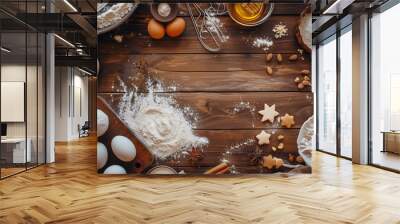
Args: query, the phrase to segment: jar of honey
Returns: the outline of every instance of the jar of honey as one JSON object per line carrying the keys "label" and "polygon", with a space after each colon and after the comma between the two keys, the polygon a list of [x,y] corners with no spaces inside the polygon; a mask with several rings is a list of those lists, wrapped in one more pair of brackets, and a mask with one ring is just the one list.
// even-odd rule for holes
{"label": "jar of honey", "polygon": [[264,11],[264,7],[265,7],[264,3],[235,3],[234,6],[234,13],[238,18],[239,19],[243,21],[247,21],[249,22],[258,20],[263,15]]}
{"label": "jar of honey", "polygon": [[272,14],[274,7],[274,3],[227,3],[228,12],[231,18],[236,22],[241,25],[250,27],[259,25],[265,22]]}

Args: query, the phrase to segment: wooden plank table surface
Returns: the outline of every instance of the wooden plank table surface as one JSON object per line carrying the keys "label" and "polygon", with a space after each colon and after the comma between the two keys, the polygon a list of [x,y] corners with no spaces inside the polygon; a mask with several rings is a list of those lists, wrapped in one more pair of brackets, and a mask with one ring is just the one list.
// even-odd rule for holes
{"label": "wooden plank table surface", "polygon": [[[116,111],[124,91],[120,86],[120,79],[129,86],[139,86],[139,91],[147,94],[144,85],[146,78],[158,80],[167,86],[175,87],[156,94],[174,97],[179,105],[192,107],[198,115],[198,121],[193,133],[208,138],[210,143],[204,150],[202,160],[195,162],[186,159],[161,161],[157,163],[173,166],[177,171],[183,170],[187,173],[200,173],[220,163],[226,148],[253,138],[262,130],[275,134],[271,137],[271,144],[260,147],[253,143],[230,155],[230,159],[240,173],[266,173],[278,171],[262,169],[252,161],[257,147],[266,155],[270,154],[288,160],[289,154],[297,156],[297,136],[301,126],[313,113],[313,95],[310,87],[299,90],[294,80],[304,70],[311,70],[311,58],[309,54],[299,52],[300,47],[296,40],[295,33],[300,12],[304,9],[305,5],[276,4],[274,15],[260,26],[249,28],[238,25],[227,15],[219,17],[229,38],[219,53],[209,53],[199,43],[190,18],[182,4],[180,14],[186,21],[186,31],[180,38],[165,37],[161,40],[152,40],[147,33],[147,23],[151,17],[148,6],[141,5],[128,22],[111,32],[99,36],[99,57],[101,66],[98,81],[98,92]],[[268,64],[273,70],[273,76],[266,75],[266,51],[252,46],[252,41],[257,37],[273,37],[272,26],[282,22],[289,28],[287,37],[276,40],[268,53],[282,54],[284,59],[282,63],[278,63],[275,58]],[[261,122],[261,116],[257,111],[262,110],[265,103],[270,105],[276,104],[276,109],[282,116],[286,113],[294,115],[296,124],[290,128],[281,127],[276,120],[273,124]],[[237,112],[232,111],[239,102],[248,102],[255,107],[255,111],[244,110]],[[279,142],[276,138],[279,134],[285,135],[285,150],[272,151],[272,146],[277,146]],[[113,39],[113,35],[123,35],[124,39],[120,44]],[[287,57],[296,53],[300,59],[290,62]]]}

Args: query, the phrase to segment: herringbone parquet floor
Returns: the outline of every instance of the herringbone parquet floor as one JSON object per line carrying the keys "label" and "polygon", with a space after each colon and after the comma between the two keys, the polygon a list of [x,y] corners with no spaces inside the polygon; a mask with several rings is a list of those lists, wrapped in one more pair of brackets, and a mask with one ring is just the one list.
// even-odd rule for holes
{"label": "herringbone parquet floor", "polygon": [[348,161],[320,153],[315,153],[313,174],[284,177],[279,175],[267,176],[245,176],[233,178],[207,178],[201,177],[179,178],[152,178],[125,176],[108,177],[96,175],[96,148],[95,140],[93,138],[69,144],[58,144],[57,149],[57,163],[40,167],[22,174],[0,181],[0,223],[164,223],[169,224],[192,223],[310,223],[364,223],[379,224],[400,223],[400,175],[366,166],[353,165]]}

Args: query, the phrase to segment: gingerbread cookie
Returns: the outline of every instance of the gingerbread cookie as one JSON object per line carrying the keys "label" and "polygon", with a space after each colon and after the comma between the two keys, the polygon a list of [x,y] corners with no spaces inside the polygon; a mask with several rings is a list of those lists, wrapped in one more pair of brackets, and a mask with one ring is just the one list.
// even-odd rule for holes
{"label": "gingerbread cookie", "polygon": [[281,117],[281,125],[287,128],[291,128],[295,123],[294,118],[294,116],[292,116],[286,113],[285,115]]}

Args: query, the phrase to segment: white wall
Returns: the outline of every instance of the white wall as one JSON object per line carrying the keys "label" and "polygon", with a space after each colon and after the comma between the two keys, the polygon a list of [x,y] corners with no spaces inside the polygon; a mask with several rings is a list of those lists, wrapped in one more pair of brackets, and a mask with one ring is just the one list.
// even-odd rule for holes
{"label": "white wall", "polygon": [[[11,64],[6,64],[1,66],[1,81],[9,82],[13,81],[24,82],[26,83],[25,77],[26,75],[25,65]],[[25,122],[14,122],[10,123],[7,123],[7,137],[25,137]],[[37,104],[36,93],[36,88],[27,88],[27,100],[28,106],[36,108]],[[32,113],[27,113],[28,122],[32,122],[32,120],[36,124],[37,115]],[[36,67],[28,66],[27,68],[28,74],[36,74]],[[36,86],[36,80],[29,79],[29,86]],[[28,124],[28,128],[34,126],[34,124]],[[2,110],[6,110],[8,108],[1,108]],[[29,136],[30,131],[28,129],[28,138]],[[36,125],[35,125],[34,129],[36,129]]]}
{"label": "white wall", "polygon": [[69,84],[68,67],[56,67],[55,70],[55,141],[67,141],[69,137],[68,135],[69,131],[69,127],[68,122],[69,114],[68,110],[69,106],[68,102],[69,98],[68,92]]}
{"label": "white wall", "polygon": [[[2,65],[1,68],[1,80],[4,81],[18,81],[25,82],[25,66],[19,65]],[[25,137],[25,123],[21,122],[17,122],[19,123],[7,123],[7,137]],[[4,110],[7,108],[2,108],[0,109]]]}
{"label": "white wall", "polygon": [[79,138],[78,125],[83,125],[88,119],[88,78],[84,76],[79,70],[69,67],[56,67],[56,76],[55,107],[55,123],[56,127],[55,138],[56,141],[70,141]]}
{"label": "white wall", "polygon": [[[45,124],[43,112],[44,108],[44,99],[43,78],[42,67],[30,66],[25,67],[25,64],[3,64],[1,67],[1,82],[24,82],[26,85],[26,105],[22,109],[24,114],[26,111],[27,120],[23,122],[6,122],[7,126],[7,138],[25,138],[25,134],[29,140],[30,147],[32,152],[32,161],[35,162],[37,157],[40,163],[44,163],[44,152],[45,148],[44,135],[45,134],[44,127]],[[10,110],[10,108],[1,108],[1,110]],[[36,156],[38,152],[40,156]]]}
{"label": "white wall", "polygon": [[76,94],[73,96],[75,101],[74,104],[74,108],[72,108],[74,118],[72,121],[72,136],[77,137],[78,137],[79,133],[77,128],[78,124],[83,125],[85,121],[88,121],[88,78],[83,76],[82,77],[82,72],[77,75],[75,73],[74,81],[73,86],[74,84],[74,90],[73,94]]}

